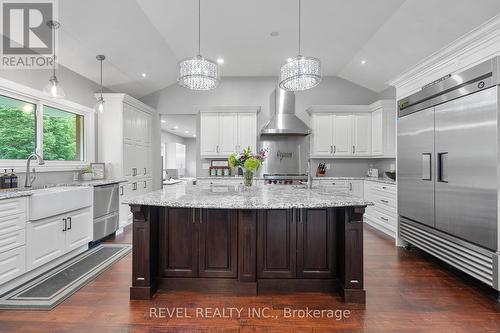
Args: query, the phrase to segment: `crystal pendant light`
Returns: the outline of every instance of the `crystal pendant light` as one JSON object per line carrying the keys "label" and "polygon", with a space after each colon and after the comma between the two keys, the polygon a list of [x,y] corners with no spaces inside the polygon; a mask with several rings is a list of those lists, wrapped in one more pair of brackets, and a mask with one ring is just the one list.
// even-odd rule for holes
{"label": "crystal pendant light", "polygon": [[105,56],[103,55],[97,55],[96,58],[100,63],[100,95],[97,99],[97,104],[96,102],[95,109],[96,109],[101,113],[103,113],[104,109],[104,103],[105,103],[102,93],[103,95],[103,90],[102,77],[103,79],[102,70],[102,64],[104,59],[105,61]]}
{"label": "crystal pendant light", "polygon": [[52,75],[49,79],[49,83],[44,87],[44,93],[54,98],[65,98],[65,93],[63,89],[60,85],[58,80],[56,76],[56,45],[55,47],[56,42],[55,37],[56,29],[60,28],[60,23],[56,21],[47,21],[47,24],[53,32],[53,37],[52,41],[53,45],[53,64]]}
{"label": "crystal pendant light", "polygon": [[200,48],[201,42],[201,5],[200,0],[198,0],[198,55],[195,57],[185,59],[179,62],[179,71],[178,84],[192,90],[210,90],[217,87],[219,80],[219,67],[217,63],[201,56]]}
{"label": "crystal pendant light", "polygon": [[305,57],[301,55],[301,0],[297,0],[299,1],[298,15],[299,19],[298,24],[298,56],[289,60],[280,67],[280,75],[279,88],[289,91],[300,91],[309,89],[314,87],[320,83],[322,78],[321,75],[321,63],[319,59],[312,57]]}

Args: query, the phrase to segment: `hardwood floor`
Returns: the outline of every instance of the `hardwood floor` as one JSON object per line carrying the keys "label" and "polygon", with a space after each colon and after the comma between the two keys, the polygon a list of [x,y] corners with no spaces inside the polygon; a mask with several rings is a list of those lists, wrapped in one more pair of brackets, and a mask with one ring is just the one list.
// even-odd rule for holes
{"label": "hardwood floor", "polygon": [[[255,296],[239,296],[186,292],[159,293],[152,301],[129,301],[129,290],[131,275],[131,255],[126,256],[92,282],[77,292],[52,311],[0,311],[0,332],[175,332],[179,331],[190,332],[255,332],[259,331],[274,332],[432,332],[500,332],[500,305],[483,290],[454,270],[442,268],[440,264],[418,251],[395,248],[392,240],[365,225],[365,287],[367,291],[367,301],[366,306],[342,303],[340,296],[317,293],[276,294]],[[302,309],[315,309],[350,310],[350,318],[338,320],[325,317],[317,319],[297,318],[283,318],[285,308]],[[240,318],[195,318],[196,308],[244,308]],[[168,308],[178,307],[186,310],[193,318],[150,318],[150,308]],[[277,318],[263,318],[249,317],[246,310],[250,308],[256,308]],[[112,242],[131,242],[131,228],[115,237]]]}

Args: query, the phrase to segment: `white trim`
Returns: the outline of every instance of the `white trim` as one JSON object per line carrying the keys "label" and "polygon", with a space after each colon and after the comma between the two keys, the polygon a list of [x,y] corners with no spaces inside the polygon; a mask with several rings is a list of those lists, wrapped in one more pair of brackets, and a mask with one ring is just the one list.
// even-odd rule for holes
{"label": "white trim", "polygon": [[405,97],[421,89],[421,87],[445,75],[464,70],[500,54],[500,14],[491,19],[423,60],[408,70],[387,82],[388,85],[395,86],[397,91],[398,99]]}
{"label": "white trim", "polygon": [[[108,99],[113,100],[117,100],[135,107],[141,110],[150,114],[155,114],[156,110],[148,105],[126,94],[122,93],[103,93],[102,95],[105,101]],[[94,94],[95,98],[100,97],[101,93],[96,93]]]}
{"label": "white trim", "polygon": [[368,113],[372,111],[368,105],[316,105],[310,107],[306,109],[306,112],[310,114],[315,113],[354,113],[352,112],[359,113],[364,113],[364,112]]}
{"label": "white trim", "polygon": [[196,113],[211,112],[252,112],[259,113],[262,107],[258,106],[230,106],[226,105],[222,106],[199,106],[195,105],[194,108]]}
{"label": "white trim", "polygon": [[[84,160],[80,161],[46,161],[45,165],[40,166],[35,163],[32,164],[38,172],[67,171],[76,171],[94,161],[95,157],[95,113],[94,109],[65,99],[55,99],[48,96],[41,91],[32,88],[0,77],[0,94],[9,97],[23,100],[33,103],[37,105],[37,124],[40,124],[42,105],[45,105],[80,115],[84,116]],[[14,168],[16,172],[25,172],[26,160],[0,159],[0,169],[5,168]],[[38,143],[42,142],[42,134],[38,127],[36,130],[37,142],[37,152],[40,153]]]}

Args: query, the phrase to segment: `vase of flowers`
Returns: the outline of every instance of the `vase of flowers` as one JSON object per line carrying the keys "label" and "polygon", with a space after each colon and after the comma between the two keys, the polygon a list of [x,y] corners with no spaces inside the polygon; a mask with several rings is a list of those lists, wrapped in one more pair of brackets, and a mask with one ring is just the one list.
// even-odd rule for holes
{"label": "vase of flowers", "polygon": [[234,168],[237,167],[241,167],[243,170],[244,186],[252,186],[255,171],[257,171],[266,158],[268,153],[267,149],[261,149],[258,153],[254,154],[251,151],[250,147],[246,147],[241,153],[235,153],[231,154],[228,158],[229,165]]}

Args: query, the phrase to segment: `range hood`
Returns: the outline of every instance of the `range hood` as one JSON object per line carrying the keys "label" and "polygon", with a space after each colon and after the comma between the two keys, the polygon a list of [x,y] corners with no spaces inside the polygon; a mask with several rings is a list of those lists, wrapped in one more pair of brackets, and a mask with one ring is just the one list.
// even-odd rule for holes
{"label": "range hood", "polygon": [[286,91],[277,87],[275,93],[276,94],[275,105],[276,109],[275,114],[271,119],[264,127],[261,131],[261,135],[308,135],[312,132],[307,125],[295,115],[295,94],[292,92]]}

